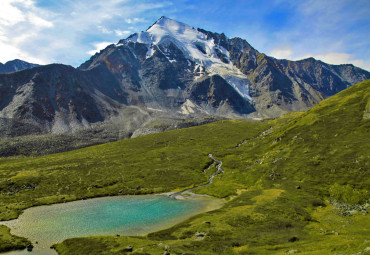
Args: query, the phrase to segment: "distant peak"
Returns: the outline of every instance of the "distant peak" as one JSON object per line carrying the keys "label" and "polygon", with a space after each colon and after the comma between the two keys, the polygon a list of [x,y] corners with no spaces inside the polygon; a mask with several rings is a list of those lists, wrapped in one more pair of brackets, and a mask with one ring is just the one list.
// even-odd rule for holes
{"label": "distant peak", "polygon": [[164,20],[169,19],[165,16],[162,16],[152,24],[146,31],[147,31],[157,24],[160,24],[162,20]]}
{"label": "distant peak", "polygon": [[186,24],[175,20],[167,17],[166,16],[162,16],[152,25],[145,31],[149,32],[154,27],[161,27],[165,29],[171,29],[176,28],[176,29],[180,27],[184,29],[194,29],[194,28]]}
{"label": "distant peak", "polygon": [[37,65],[39,64],[30,63],[26,61],[19,59],[13,59],[15,60],[10,60],[5,63],[6,64],[24,64],[33,65]]}
{"label": "distant peak", "polygon": [[156,23],[160,23],[162,21],[169,20],[173,20],[165,16],[161,16],[155,23],[156,25]]}
{"label": "distant peak", "polygon": [[17,63],[15,62],[27,63],[27,62],[19,59],[15,59],[7,62],[8,63]]}

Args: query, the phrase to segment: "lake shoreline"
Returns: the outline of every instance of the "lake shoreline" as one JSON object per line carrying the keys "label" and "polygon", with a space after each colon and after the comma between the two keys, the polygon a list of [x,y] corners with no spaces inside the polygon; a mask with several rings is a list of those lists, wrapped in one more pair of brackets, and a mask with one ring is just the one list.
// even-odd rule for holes
{"label": "lake shoreline", "polygon": [[[190,193],[190,194],[173,197],[170,195],[177,192],[168,192],[166,193],[149,194],[131,195],[126,195],[108,196],[83,199],[68,202],[34,206],[23,211],[18,218],[8,221],[0,221],[0,224],[9,227],[12,235],[24,236],[34,244],[37,240],[30,238],[26,235],[20,235],[14,228],[17,222],[22,222],[23,215],[29,210],[42,210],[39,208],[50,210],[55,207],[65,207],[65,203],[69,207],[73,207],[74,205],[96,203],[122,199],[139,199],[158,198],[162,197],[165,199],[182,202],[180,201],[194,202],[199,204],[199,207],[193,211],[187,212],[173,220],[166,220],[158,224],[151,228],[144,231],[140,230],[132,236],[145,236],[151,233],[159,231],[168,228],[184,221],[196,215],[221,208],[225,202],[223,199],[214,198],[214,197],[206,195],[201,195]],[[22,250],[15,250],[11,251],[3,252],[1,254],[17,255],[22,254]],[[101,235],[114,235],[118,233],[104,233]],[[126,237],[131,235],[122,234]],[[90,234],[80,236],[91,236]],[[48,255],[52,253],[44,253]],[[52,243],[51,245],[56,243]]]}

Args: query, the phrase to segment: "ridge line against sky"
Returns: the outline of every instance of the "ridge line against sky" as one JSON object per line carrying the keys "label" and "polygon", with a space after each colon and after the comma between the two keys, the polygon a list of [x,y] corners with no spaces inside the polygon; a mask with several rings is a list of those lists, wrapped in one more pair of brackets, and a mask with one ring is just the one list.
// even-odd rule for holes
{"label": "ridge line against sky", "polygon": [[296,60],[312,57],[331,64],[341,64],[350,63],[370,71],[370,6],[367,0],[294,0],[235,0],[231,3],[227,0],[204,0],[200,1],[190,0],[96,0],[92,1],[86,0],[1,0],[0,17],[0,62],[5,62],[16,58],[39,64],[60,63],[78,66],[89,58],[93,54],[110,44],[115,43],[133,33],[145,30],[162,15],[193,26],[202,28],[213,32],[224,33],[229,37],[240,37],[247,40],[257,50],[277,58]]}

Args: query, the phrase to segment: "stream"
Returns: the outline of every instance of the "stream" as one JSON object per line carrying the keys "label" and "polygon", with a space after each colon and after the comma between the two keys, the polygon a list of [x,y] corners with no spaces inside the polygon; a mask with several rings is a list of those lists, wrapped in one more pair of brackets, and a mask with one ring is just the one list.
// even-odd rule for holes
{"label": "stream", "polygon": [[216,163],[216,171],[214,172],[210,175],[208,183],[199,185],[179,192],[172,193],[168,196],[176,199],[180,197],[185,193],[191,193],[192,195],[196,195],[190,191],[192,190],[207,186],[213,183],[213,180],[215,176],[221,173],[224,173],[224,171],[222,168],[222,161],[216,159],[212,154],[208,154],[208,157],[212,159],[213,161],[209,167],[203,171],[206,175],[206,171],[213,167]]}

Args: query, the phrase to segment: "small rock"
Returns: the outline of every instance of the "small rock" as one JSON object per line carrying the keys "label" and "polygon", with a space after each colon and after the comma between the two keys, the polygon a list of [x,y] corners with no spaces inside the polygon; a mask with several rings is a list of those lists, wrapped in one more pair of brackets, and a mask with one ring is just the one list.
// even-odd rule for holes
{"label": "small rock", "polygon": [[297,253],[300,251],[296,250],[290,250],[286,253],[291,254]]}
{"label": "small rock", "polygon": [[196,239],[195,237],[196,240],[201,240],[205,238],[206,234],[205,232],[197,232],[195,235]]}
{"label": "small rock", "polygon": [[296,189],[301,189],[301,186],[296,186]]}
{"label": "small rock", "polygon": [[164,251],[163,255],[170,255],[170,252],[166,251]]}
{"label": "small rock", "polygon": [[133,245],[129,245],[127,246],[122,250],[125,252],[132,252],[133,250]]}
{"label": "small rock", "polygon": [[299,238],[294,236],[294,237],[291,238],[287,241],[291,242],[295,242],[299,240]]}
{"label": "small rock", "polygon": [[31,244],[30,244],[26,247],[27,251],[31,252],[33,250],[34,246]]}

